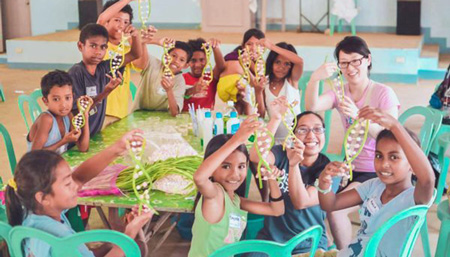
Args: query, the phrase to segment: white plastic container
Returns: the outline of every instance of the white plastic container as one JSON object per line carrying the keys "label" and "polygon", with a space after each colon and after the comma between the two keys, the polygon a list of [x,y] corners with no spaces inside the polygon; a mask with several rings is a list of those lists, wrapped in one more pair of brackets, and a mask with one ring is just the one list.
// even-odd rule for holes
{"label": "white plastic container", "polygon": [[214,122],[214,129],[213,134],[215,135],[219,135],[224,133],[224,122],[223,117],[221,112],[216,112],[216,118]]}
{"label": "white plastic container", "polygon": [[208,112],[205,112],[205,117],[202,124],[203,134],[203,149],[206,149],[206,147],[213,136],[213,122],[210,111],[206,111]]}
{"label": "white plastic container", "polygon": [[237,111],[235,107],[234,106],[234,102],[232,101],[228,101],[227,104],[227,106],[224,111],[224,117],[229,117],[231,116],[231,112],[236,112],[237,114]]}
{"label": "white plastic container", "polygon": [[227,122],[227,133],[230,134],[235,134],[239,128],[240,124],[240,120],[237,117],[237,112],[231,112],[230,114],[230,118]]}

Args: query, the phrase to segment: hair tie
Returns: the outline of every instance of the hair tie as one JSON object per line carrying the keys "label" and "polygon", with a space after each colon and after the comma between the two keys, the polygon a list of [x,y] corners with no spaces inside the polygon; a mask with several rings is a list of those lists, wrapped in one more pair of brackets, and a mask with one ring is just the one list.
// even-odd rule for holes
{"label": "hair tie", "polygon": [[17,191],[17,185],[14,179],[15,178],[12,178],[8,180],[8,184],[12,189],[13,187],[14,191]]}

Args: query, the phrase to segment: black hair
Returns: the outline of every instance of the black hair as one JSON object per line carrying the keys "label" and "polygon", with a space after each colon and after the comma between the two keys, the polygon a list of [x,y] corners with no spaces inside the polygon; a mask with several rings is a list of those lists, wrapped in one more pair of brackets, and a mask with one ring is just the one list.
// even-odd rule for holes
{"label": "black hair", "polygon": [[101,25],[92,23],[88,23],[90,24],[86,24],[82,29],[79,38],[79,42],[85,44],[87,39],[97,36],[101,36],[103,37],[108,41],[109,38],[107,29]]}
{"label": "black hair", "polygon": [[8,185],[6,188],[6,210],[9,222],[11,226],[21,225],[24,219],[29,212],[34,212],[41,208],[35,197],[36,193],[41,192],[45,195],[52,194],[52,186],[56,179],[54,172],[58,164],[64,160],[60,155],[53,151],[45,150],[35,150],[25,154],[16,166],[14,174],[14,180],[17,186],[16,190]]}
{"label": "black hair", "polygon": [[[276,59],[279,55],[278,53],[274,51],[270,51],[266,61],[266,73],[269,77],[269,81],[273,79],[274,75],[273,74],[273,65]],[[297,52],[294,46],[285,42],[280,42],[275,45],[279,47],[285,49],[294,53],[297,54]],[[294,65],[291,61],[291,66],[285,78],[282,79],[288,78],[291,76]]]}
{"label": "black hair", "polygon": [[[347,54],[356,53],[357,53],[367,58],[371,53],[367,44],[363,39],[357,36],[346,36],[344,39],[337,44],[334,52],[334,56],[339,63],[339,55],[340,51],[341,51]],[[372,67],[372,63],[368,66],[368,70],[370,71]]]}
{"label": "black hair", "polygon": [[[132,7],[128,4],[119,11],[122,12],[129,14],[130,20],[130,24],[132,23],[133,17],[133,11]],[[110,0],[105,3],[101,12],[103,13],[103,12],[116,3],[120,1],[121,0]]]}
{"label": "black hair", "polygon": [[261,30],[254,28],[252,28],[248,30],[244,33],[242,44],[241,42],[241,47],[244,47],[247,41],[252,37],[254,37],[258,39],[262,39],[265,38],[265,34]]}
{"label": "black hair", "polygon": [[67,72],[60,70],[55,70],[46,74],[41,80],[41,89],[43,97],[47,99],[48,95],[53,87],[62,87],[68,85],[72,87],[72,80],[70,76]]}
{"label": "black hair", "polygon": [[262,39],[265,38],[265,34],[261,30],[254,28],[247,30],[244,34],[242,44],[237,47],[233,50],[235,51],[239,51],[237,50],[245,48],[245,45],[248,40],[252,37],[254,37],[258,39]]}
{"label": "black hair", "polygon": [[296,128],[301,118],[307,115],[313,115],[317,117],[321,121],[323,128],[325,128],[325,124],[323,119],[322,116],[315,112],[311,111],[305,111],[298,114],[296,118],[297,122],[298,123],[294,124],[294,128]]}
{"label": "black hair", "polygon": [[169,51],[169,53],[173,51],[175,49],[180,49],[186,52],[187,56],[187,60],[185,61],[188,63],[192,57],[192,55],[193,53],[191,48],[188,43],[181,41],[176,41],[175,43],[175,47]]}
{"label": "black hair", "polygon": [[[233,135],[231,134],[221,134],[212,138],[207,145],[205,149],[204,157],[204,161],[205,160],[214,153],[218,150],[227,142],[231,139]],[[241,144],[234,150],[237,151],[242,152],[245,156],[246,158],[246,162],[249,163],[250,156],[249,155],[247,148],[245,144]],[[241,197],[245,197],[246,183],[250,183],[250,181],[243,180],[245,182],[241,184],[236,191],[236,194],[240,196]],[[195,206],[197,205],[198,201],[200,198],[200,193],[198,193],[195,200]],[[213,181],[213,178],[210,179]]]}
{"label": "black hair", "polygon": [[199,51],[205,51],[202,48],[202,44],[207,42],[202,38],[198,38],[194,40],[189,40],[187,43],[190,47],[192,51],[192,53]]}
{"label": "black hair", "polygon": [[[383,139],[389,139],[393,140],[397,142],[397,140],[395,136],[391,130],[385,129],[378,134],[378,135],[376,139],[376,144],[377,144]],[[421,147],[421,144],[419,139],[416,133],[405,127],[405,129],[407,132],[418,146]]]}

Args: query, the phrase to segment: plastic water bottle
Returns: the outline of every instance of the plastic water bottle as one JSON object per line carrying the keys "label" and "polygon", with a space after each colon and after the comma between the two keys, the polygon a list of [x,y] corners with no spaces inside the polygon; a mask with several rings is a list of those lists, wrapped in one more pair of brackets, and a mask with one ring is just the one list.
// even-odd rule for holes
{"label": "plastic water bottle", "polygon": [[224,122],[222,117],[222,113],[220,112],[216,112],[216,118],[214,122],[214,130],[213,134],[215,135],[219,135],[224,133]]}
{"label": "plastic water bottle", "polygon": [[224,116],[230,118],[232,112],[236,112],[237,114],[237,111],[235,107],[234,106],[234,102],[232,101],[228,101],[227,103],[227,107],[226,107],[224,112]]}
{"label": "plastic water bottle", "polygon": [[237,117],[237,112],[231,112],[230,117],[230,118],[227,123],[227,133],[230,134],[235,134],[239,128],[240,124],[240,120]]}
{"label": "plastic water bottle", "polygon": [[203,149],[207,149],[206,148],[210,140],[212,139],[213,135],[213,122],[210,111],[206,111],[208,112],[205,112],[205,117],[203,121],[202,128],[203,126]]}

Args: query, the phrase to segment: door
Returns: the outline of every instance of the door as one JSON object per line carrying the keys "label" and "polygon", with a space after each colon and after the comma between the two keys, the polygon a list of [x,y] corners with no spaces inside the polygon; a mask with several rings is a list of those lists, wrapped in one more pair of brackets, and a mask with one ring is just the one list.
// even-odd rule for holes
{"label": "door", "polygon": [[[30,5],[30,0],[0,0],[2,5],[1,7],[3,28],[3,33],[4,39],[9,39],[21,37],[31,36],[31,28]],[[45,15],[44,13],[40,15]]]}

